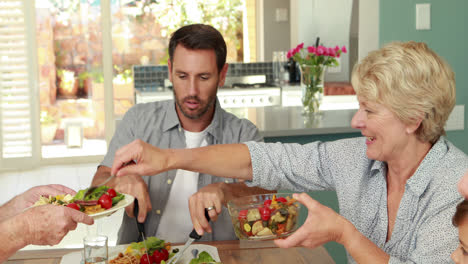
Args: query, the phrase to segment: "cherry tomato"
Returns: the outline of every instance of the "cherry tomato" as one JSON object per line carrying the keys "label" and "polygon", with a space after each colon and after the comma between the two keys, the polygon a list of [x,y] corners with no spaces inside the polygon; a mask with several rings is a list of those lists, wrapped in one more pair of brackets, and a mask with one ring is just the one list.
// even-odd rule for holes
{"label": "cherry tomato", "polygon": [[247,209],[245,210],[241,210],[239,213],[238,218],[239,220],[246,219],[247,217],[248,210]]}
{"label": "cherry tomato", "polygon": [[268,221],[270,219],[271,213],[271,209],[270,211],[269,207],[260,207],[258,208],[261,216],[261,219],[264,221]]}
{"label": "cherry tomato", "polygon": [[154,263],[159,264],[163,259],[165,262],[166,258],[165,260],[166,255],[162,251],[156,250],[155,250],[152,255]]}
{"label": "cherry tomato", "polygon": [[80,210],[80,207],[75,203],[71,203],[65,206],[71,208],[73,209]]}
{"label": "cherry tomato", "polygon": [[140,259],[140,264],[153,264],[154,262],[154,260],[152,256],[148,254],[144,254]]}
{"label": "cherry tomato", "polygon": [[98,203],[99,204],[100,204],[102,208],[107,209],[111,208],[112,206],[112,200],[110,196],[106,194],[104,194],[99,198]]}
{"label": "cherry tomato", "polygon": [[275,199],[279,202],[286,204],[287,203],[287,199],[283,197],[278,197]]}
{"label": "cherry tomato", "polygon": [[108,189],[107,192],[110,197],[110,198],[114,198],[116,195],[116,191],[115,190],[111,188],[112,189]]}
{"label": "cherry tomato", "polygon": [[161,248],[163,249],[160,249],[161,253],[163,253],[164,257],[164,259],[166,262],[169,258],[169,253],[165,248]]}
{"label": "cherry tomato", "polygon": [[270,199],[266,200],[264,202],[264,207],[270,207],[272,200]]}

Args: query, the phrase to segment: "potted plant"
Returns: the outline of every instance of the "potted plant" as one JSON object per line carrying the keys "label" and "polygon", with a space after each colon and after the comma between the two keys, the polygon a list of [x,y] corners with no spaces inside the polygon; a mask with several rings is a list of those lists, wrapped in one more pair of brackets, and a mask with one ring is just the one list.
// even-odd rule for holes
{"label": "potted plant", "polygon": [[64,69],[58,69],[57,71],[58,83],[58,94],[67,98],[74,97],[76,97],[78,89],[78,83],[76,82],[75,73],[76,72]]}
{"label": "potted plant", "polygon": [[80,92],[81,95],[85,97],[86,97],[92,93],[92,78],[91,74],[87,71],[86,70],[78,74],[78,85]]}
{"label": "potted plant", "polygon": [[134,91],[133,82],[133,74],[132,70],[128,68],[126,69],[123,68],[116,65],[114,65],[114,69],[116,74],[113,80],[114,94],[114,98],[119,99],[131,99],[133,100]]}
{"label": "potted plant", "polygon": [[58,127],[58,123],[55,117],[50,114],[49,111],[45,110],[41,110],[40,114],[41,134],[41,142],[44,144],[50,144],[53,140],[55,137],[56,132]]}

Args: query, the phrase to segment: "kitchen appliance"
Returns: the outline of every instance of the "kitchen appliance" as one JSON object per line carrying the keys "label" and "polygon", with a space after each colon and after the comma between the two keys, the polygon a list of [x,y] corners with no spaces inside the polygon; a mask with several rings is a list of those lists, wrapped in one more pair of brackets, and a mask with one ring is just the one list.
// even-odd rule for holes
{"label": "kitchen appliance", "polygon": [[[226,77],[225,85],[219,88],[218,91],[217,96],[222,108],[236,108],[257,107],[281,105],[281,88],[266,82],[266,75],[250,75],[246,76]],[[142,103],[156,101],[167,100],[173,98],[173,93],[170,89],[162,92],[137,92],[135,97],[136,103]]]}

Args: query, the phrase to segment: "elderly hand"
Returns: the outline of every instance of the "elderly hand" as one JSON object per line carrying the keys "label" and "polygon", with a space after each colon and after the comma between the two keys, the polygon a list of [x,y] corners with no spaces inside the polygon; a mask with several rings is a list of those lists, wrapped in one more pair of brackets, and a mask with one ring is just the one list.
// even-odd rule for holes
{"label": "elderly hand", "polygon": [[17,234],[17,236],[25,240],[25,244],[44,245],[54,245],[59,243],[70,230],[75,230],[78,223],[84,223],[90,225],[94,223],[94,221],[91,217],[80,211],[63,206],[49,205],[43,205],[31,208],[13,218],[19,224],[23,224],[22,234]]}
{"label": "elderly hand", "polygon": [[73,197],[77,192],[65,186],[58,184],[51,184],[49,185],[45,185],[33,187],[17,197],[20,198],[17,202],[18,206],[23,208],[23,209],[31,206],[38,200],[40,196],[45,196],[45,197],[58,195],[61,194],[71,194]]}
{"label": "elderly hand", "polygon": [[304,224],[294,233],[285,239],[278,239],[274,241],[278,247],[287,248],[297,246],[301,246],[310,248],[314,248],[330,241],[339,241],[342,235],[345,226],[350,223],[344,218],[331,209],[321,204],[309,196],[305,193],[295,194],[292,196],[308,208],[308,216]]}
{"label": "elderly hand", "polygon": [[31,188],[23,193],[18,195],[5,204],[2,208],[2,215],[0,215],[0,220],[5,219],[11,217],[20,213],[25,209],[32,206],[38,200],[41,195],[47,197],[50,195],[53,196],[61,194],[68,194],[75,195],[75,191],[65,186],[57,184],[38,186]]}
{"label": "elderly hand", "polygon": [[189,202],[189,208],[193,225],[195,229],[199,235],[203,235],[204,231],[211,233],[212,231],[211,227],[208,222],[205,216],[205,209],[207,208],[214,207],[214,209],[208,211],[209,216],[211,221],[216,221],[220,212],[221,214],[223,204],[225,204],[225,195],[221,186],[225,183],[214,183],[205,186],[198,191],[190,197]]}
{"label": "elderly hand", "polygon": [[[162,172],[163,169],[167,162],[164,154],[161,149],[158,148],[141,140],[137,139],[116,151],[113,164],[111,170],[112,175],[116,175],[118,177],[130,175],[138,175],[142,176],[147,175],[153,175]],[[136,163],[127,163],[134,161]]]}
{"label": "elderly hand", "polygon": [[[135,175],[128,175],[125,177],[121,177],[117,178],[115,185],[116,191],[123,193],[129,194],[135,197],[138,201],[139,205],[138,222],[143,223],[145,220],[148,212],[152,210],[151,200],[148,191],[147,185],[144,181],[141,176]],[[133,211],[134,207],[134,203],[133,203],[125,208],[126,212],[129,217],[135,217]]]}

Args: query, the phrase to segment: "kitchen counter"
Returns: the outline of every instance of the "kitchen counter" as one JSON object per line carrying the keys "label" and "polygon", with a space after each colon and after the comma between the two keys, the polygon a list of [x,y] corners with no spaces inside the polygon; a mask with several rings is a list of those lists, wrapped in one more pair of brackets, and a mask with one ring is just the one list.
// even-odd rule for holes
{"label": "kitchen counter", "polygon": [[225,109],[239,117],[248,119],[254,123],[259,129],[261,134],[265,137],[295,136],[308,135],[331,134],[359,132],[359,130],[351,128],[351,120],[357,109],[329,110],[322,111],[322,115],[310,117],[302,115],[302,107],[298,106],[269,106],[265,107],[245,108],[239,108]]}
{"label": "kitchen counter", "polygon": [[358,107],[358,103],[355,95],[344,95],[324,96],[322,105],[320,107],[321,111],[321,115],[317,116],[306,116],[301,113],[303,109],[301,100],[302,94],[300,86],[295,85],[281,87],[281,101],[280,105],[259,107],[241,108],[225,108],[225,110],[232,113],[241,118],[247,118],[257,126],[264,137],[301,136],[309,135],[332,134],[360,132],[359,130],[351,128],[351,120]]}

